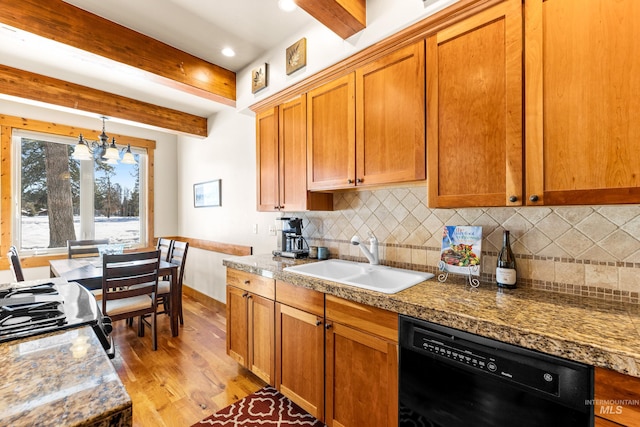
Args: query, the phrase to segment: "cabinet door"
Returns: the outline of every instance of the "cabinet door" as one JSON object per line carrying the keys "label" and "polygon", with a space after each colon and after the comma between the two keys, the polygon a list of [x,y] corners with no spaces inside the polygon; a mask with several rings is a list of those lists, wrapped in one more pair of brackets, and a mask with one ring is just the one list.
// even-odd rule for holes
{"label": "cabinet door", "polygon": [[640,25],[640,3],[636,0],[545,0],[526,0],[525,5],[525,33],[526,163],[526,188],[532,204],[604,204],[640,202],[640,121],[636,119],[640,110],[640,80],[637,75],[640,64]]}
{"label": "cabinet door", "polygon": [[398,348],[397,344],[338,323],[334,322],[327,325],[326,342],[326,423],[329,427],[336,426],[352,427],[369,426],[383,427],[388,426],[397,426],[398,420]]}
{"label": "cabinet door", "polygon": [[276,302],[276,388],[309,413],[318,419],[323,421],[324,413],[324,322],[322,317]]}
{"label": "cabinet door", "polygon": [[279,106],[279,159],[280,163],[279,176],[279,209],[290,211],[319,210],[333,210],[333,195],[325,193],[312,193],[307,190],[307,131],[306,122],[307,118],[306,107],[306,96],[302,95]]}
{"label": "cabinet door", "polygon": [[257,203],[258,211],[276,211],[280,210],[279,189],[279,168],[278,123],[278,107],[273,107],[256,115],[256,144],[257,174]]}
{"label": "cabinet door", "polygon": [[520,0],[509,0],[442,30],[427,39],[428,166],[428,206],[435,207],[491,206],[522,205],[522,188],[522,13]]}
{"label": "cabinet door", "polygon": [[595,371],[594,397],[595,401],[594,406],[594,413],[596,416],[596,426],[606,426],[613,425],[630,426],[637,426],[640,419],[640,408],[637,404],[640,399],[640,378],[630,376],[617,372],[602,368],[596,368]]}
{"label": "cabinet door", "polygon": [[274,385],[274,377],[275,359],[274,355],[275,347],[274,330],[275,332],[274,319],[275,301],[253,294],[247,295],[248,307],[249,329],[248,331],[249,345],[248,351],[249,355],[249,369],[267,383]]}
{"label": "cabinet door", "polygon": [[375,185],[420,180],[425,179],[425,88],[424,41],[405,47],[361,67],[356,70],[356,185]]}
{"label": "cabinet door", "polygon": [[248,296],[248,292],[233,286],[227,286],[226,301],[226,315],[227,323],[226,344],[227,354],[243,366],[248,366],[248,311],[246,297]]}
{"label": "cabinet door", "polygon": [[280,195],[279,199],[281,210],[306,210],[306,195],[307,191],[306,184],[306,97],[303,95],[291,101],[283,104],[279,108],[280,162]]}
{"label": "cabinet door", "polygon": [[334,80],[308,92],[307,97],[307,116],[308,178],[307,182],[309,190],[324,190],[354,187],[355,183],[355,92],[354,75],[352,73]]}

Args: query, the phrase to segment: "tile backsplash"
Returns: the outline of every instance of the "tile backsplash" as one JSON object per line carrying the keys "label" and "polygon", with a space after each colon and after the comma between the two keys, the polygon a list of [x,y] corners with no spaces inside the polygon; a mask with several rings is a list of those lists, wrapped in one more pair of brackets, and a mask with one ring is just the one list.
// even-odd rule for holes
{"label": "tile backsplash", "polygon": [[512,248],[516,256],[519,286],[527,286],[556,292],[576,294],[611,300],[638,303],[640,288],[640,205],[549,207],[431,209],[426,206],[426,186],[334,193],[334,212],[295,212],[286,214],[303,217],[303,234],[310,245],[328,246],[332,257],[362,261],[366,261],[357,247],[350,244],[351,237],[358,234],[364,241],[369,230],[373,231],[380,243],[380,256],[382,264],[433,272],[437,270],[443,225],[480,225],[483,229],[481,281],[493,282],[497,253],[501,247],[503,230],[510,230]]}

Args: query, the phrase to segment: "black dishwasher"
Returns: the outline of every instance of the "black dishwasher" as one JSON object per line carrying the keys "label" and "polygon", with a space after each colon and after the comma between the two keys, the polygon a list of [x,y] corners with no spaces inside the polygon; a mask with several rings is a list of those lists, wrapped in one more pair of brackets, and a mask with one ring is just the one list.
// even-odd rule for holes
{"label": "black dishwasher", "polygon": [[575,427],[592,427],[594,423],[593,407],[589,404],[593,397],[593,367],[435,324],[405,316],[400,316],[399,427],[429,427],[545,427],[550,426]]}

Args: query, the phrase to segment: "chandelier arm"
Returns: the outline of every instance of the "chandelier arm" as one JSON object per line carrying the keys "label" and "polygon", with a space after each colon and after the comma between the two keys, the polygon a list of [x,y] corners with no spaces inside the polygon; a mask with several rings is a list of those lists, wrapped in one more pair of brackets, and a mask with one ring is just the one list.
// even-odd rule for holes
{"label": "chandelier arm", "polygon": [[[99,137],[99,141],[93,141],[87,140],[79,133],[79,138],[73,152],[72,157],[77,160],[91,160],[91,158],[99,148],[101,152],[101,158],[111,164],[116,163],[120,160],[125,164],[133,164],[137,163],[130,149],[130,144],[119,149],[116,144],[116,140],[114,136],[109,145],[109,138],[106,133],[105,128],[105,120],[108,118],[102,117],[103,124],[102,131]],[[119,157],[123,154],[122,161]]]}

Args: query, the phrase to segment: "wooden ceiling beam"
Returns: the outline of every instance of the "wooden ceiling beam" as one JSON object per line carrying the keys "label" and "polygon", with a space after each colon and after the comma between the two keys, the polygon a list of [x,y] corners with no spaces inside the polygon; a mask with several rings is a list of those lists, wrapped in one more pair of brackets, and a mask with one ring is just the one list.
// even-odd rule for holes
{"label": "wooden ceiling beam", "polygon": [[295,0],[296,4],[343,39],[346,39],[366,28],[366,0],[326,0],[322,1],[314,0]]}
{"label": "wooden ceiling beam", "polygon": [[6,66],[0,64],[0,93],[8,95],[102,115],[145,124],[158,129],[173,131],[188,135],[202,137],[207,137],[207,119],[190,114],[128,98],[91,88],[67,82],[42,75]]}
{"label": "wooden ceiling beam", "polygon": [[236,96],[236,76],[234,72],[215,65],[154,39],[59,0],[0,0],[0,22],[18,29],[80,49],[150,73],[150,78],[172,88],[231,106],[235,106]]}

